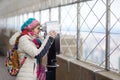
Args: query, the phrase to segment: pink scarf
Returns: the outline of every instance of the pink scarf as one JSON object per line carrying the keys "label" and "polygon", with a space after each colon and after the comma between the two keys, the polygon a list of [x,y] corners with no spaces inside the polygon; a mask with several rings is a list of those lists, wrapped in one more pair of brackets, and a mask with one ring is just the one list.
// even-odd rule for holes
{"label": "pink scarf", "polygon": [[[42,65],[42,58],[38,60],[37,61],[37,73],[36,71],[37,76],[37,80],[46,80],[46,76],[45,67],[46,66]],[[36,38],[37,39],[33,39],[33,41],[35,44],[38,49],[41,45],[40,42],[40,40]]]}

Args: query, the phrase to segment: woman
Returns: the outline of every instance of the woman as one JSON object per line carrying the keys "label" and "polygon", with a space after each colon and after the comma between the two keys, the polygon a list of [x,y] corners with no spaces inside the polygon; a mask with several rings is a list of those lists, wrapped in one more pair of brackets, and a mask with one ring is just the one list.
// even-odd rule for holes
{"label": "woman", "polygon": [[[40,70],[39,70],[41,66],[37,64],[41,64],[41,60],[44,55],[46,54],[53,42],[55,37],[56,37],[57,33],[55,31],[51,31],[49,32],[44,40],[43,39],[40,35],[39,37],[40,30],[40,26],[41,26],[39,22],[35,19],[34,18],[30,18],[22,25],[21,29],[21,33],[18,33],[18,32],[13,35],[9,41],[11,45],[14,45],[15,43],[16,38],[20,35],[22,35],[19,40],[18,49],[19,57],[19,61],[22,62],[25,57],[27,57],[24,62],[16,78],[16,80],[40,80],[36,78],[38,78],[40,74],[39,75]],[[43,79],[45,80],[45,78]]]}

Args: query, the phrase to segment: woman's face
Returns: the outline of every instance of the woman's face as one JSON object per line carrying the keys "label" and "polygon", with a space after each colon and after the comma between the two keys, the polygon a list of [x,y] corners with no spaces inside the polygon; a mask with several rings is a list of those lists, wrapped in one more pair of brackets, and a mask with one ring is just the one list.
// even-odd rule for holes
{"label": "woman's face", "polygon": [[38,26],[34,28],[33,31],[36,36],[38,36],[40,32],[40,26]]}

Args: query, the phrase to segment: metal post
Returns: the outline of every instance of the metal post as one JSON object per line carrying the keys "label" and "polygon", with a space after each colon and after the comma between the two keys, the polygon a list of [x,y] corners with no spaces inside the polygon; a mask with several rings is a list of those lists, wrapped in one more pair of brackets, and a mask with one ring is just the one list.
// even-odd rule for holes
{"label": "metal post", "polygon": [[81,56],[80,55],[80,3],[77,3],[77,59],[79,60]]}
{"label": "metal post", "polygon": [[55,63],[57,62],[56,57],[56,53],[59,53],[60,48],[59,50],[60,46],[59,42],[60,36],[58,35],[55,39],[55,40],[50,49],[49,50],[47,57],[47,70],[46,75],[47,73],[46,80],[56,80],[56,68],[59,66]]}
{"label": "metal post", "polygon": [[39,20],[41,23],[41,10],[39,10]]}
{"label": "metal post", "polygon": [[51,47],[47,56],[48,60],[47,58],[47,79],[45,80],[56,80],[56,65],[55,67],[56,57],[55,46],[55,42],[54,42]]}
{"label": "metal post", "polygon": [[119,56],[118,60],[119,72],[120,74],[120,58]]}
{"label": "metal post", "polygon": [[[61,6],[59,6],[58,9],[58,14],[59,12],[58,19],[59,17],[58,21],[59,19],[59,24],[61,24]],[[61,31],[61,26],[60,28],[60,33]]]}
{"label": "metal post", "polygon": [[[61,6],[59,6],[58,9],[58,14],[59,12],[58,16],[59,24],[61,24]],[[59,43],[61,46],[61,29],[62,25],[60,25],[60,29],[59,33],[60,31],[59,36],[60,37],[59,40],[60,43]],[[61,52],[60,48],[59,51]],[[60,47],[60,46],[59,45],[59,47]]]}
{"label": "metal post", "polygon": [[110,30],[109,32],[110,28],[110,0],[106,0],[106,54],[105,59],[106,57],[105,64],[105,70],[108,70],[106,71],[110,70]]}
{"label": "metal post", "polygon": [[51,21],[51,7],[49,10],[49,21]]}

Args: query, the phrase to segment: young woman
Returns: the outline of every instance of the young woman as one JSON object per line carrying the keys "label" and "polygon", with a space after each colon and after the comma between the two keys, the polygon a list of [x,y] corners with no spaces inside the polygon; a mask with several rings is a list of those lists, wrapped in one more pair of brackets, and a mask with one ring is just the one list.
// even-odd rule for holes
{"label": "young woman", "polygon": [[[18,32],[16,33],[11,37],[9,41],[11,45],[14,45],[15,43],[16,38],[20,35],[22,35],[19,40],[18,49],[19,57],[19,61],[22,62],[25,57],[27,57],[24,62],[16,78],[16,80],[41,80],[37,78],[39,78],[42,77],[40,75],[41,62],[43,56],[46,54],[53,42],[55,37],[57,36],[57,33],[55,31],[51,31],[49,32],[44,40],[43,39],[40,35],[39,37],[40,30],[41,32],[40,27],[41,25],[40,24],[37,20],[33,18],[29,18],[22,26],[21,28],[21,32],[20,33]],[[45,76],[46,75],[42,76],[43,78],[44,76],[43,80],[45,80]]]}

